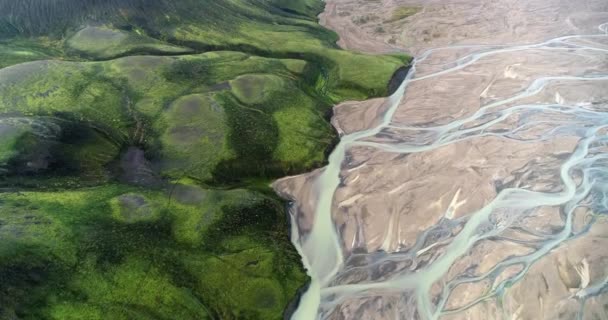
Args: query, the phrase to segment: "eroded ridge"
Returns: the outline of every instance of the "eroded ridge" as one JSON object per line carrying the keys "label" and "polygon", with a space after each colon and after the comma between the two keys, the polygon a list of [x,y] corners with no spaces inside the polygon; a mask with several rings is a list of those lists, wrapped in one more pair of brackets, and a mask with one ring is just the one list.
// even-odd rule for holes
{"label": "eroded ridge", "polygon": [[[396,93],[377,107],[378,120],[360,130],[343,130],[343,135],[323,170],[277,182],[274,188],[295,199],[292,209],[293,239],[313,280],[293,319],[583,319],[608,318],[608,299],[603,294],[608,288],[608,220],[608,24],[601,24],[597,33],[559,37],[537,44],[509,46],[453,46],[425,51],[414,63],[410,73]],[[444,56],[456,57],[446,63]]]}

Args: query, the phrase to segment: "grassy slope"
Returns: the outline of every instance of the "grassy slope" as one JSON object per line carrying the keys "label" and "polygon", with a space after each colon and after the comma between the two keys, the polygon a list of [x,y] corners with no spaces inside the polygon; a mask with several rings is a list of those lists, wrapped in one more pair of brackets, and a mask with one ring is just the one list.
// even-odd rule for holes
{"label": "grassy slope", "polygon": [[307,279],[288,239],[283,204],[266,185],[273,178],[308,170],[321,164],[336,135],[326,119],[332,104],[338,101],[384,95],[391,75],[407,62],[408,57],[368,56],[338,50],[334,44],[336,35],[317,26],[315,18],[323,4],[316,0],[178,0],[105,0],[101,1],[49,0],[0,1],[0,12],[12,12],[0,18],[0,101],[0,242],[0,319],[278,319],[295,292]]}

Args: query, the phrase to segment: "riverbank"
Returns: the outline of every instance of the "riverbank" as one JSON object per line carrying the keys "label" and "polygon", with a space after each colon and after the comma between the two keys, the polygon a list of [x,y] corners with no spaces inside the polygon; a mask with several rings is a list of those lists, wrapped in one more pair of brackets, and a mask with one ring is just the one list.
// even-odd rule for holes
{"label": "riverbank", "polygon": [[[299,247],[299,240],[301,229],[301,221],[297,222],[293,219],[303,211],[294,207],[297,203],[298,199],[294,198],[293,185],[289,185],[289,182],[296,180],[300,177],[305,177],[311,175],[306,173],[299,176],[293,176],[279,179],[273,183],[273,188],[280,197],[289,201],[287,218],[291,221],[290,226],[290,230],[292,241],[301,255],[304,254]],[[373,105],[384,107],[387,100],[386,98],[378,98],[374,100],[356,101],[345,102],[334,107],[337,110],[344,111],[353,115],[359,115],[364,112],[362,120],[366,122],[377,117],[368,117],[370,111],[378,113],[378,109],[373,108]],[[309,282],[299,290],[295,299],[291,302],[284,315],[284,319],[303,319],[303,316],[295,314],[297,311],[302,312],[301,303],[308,303],[303,300],[307,294],[310,295],[311,291],[318,290],[318,285],[313,277],[312,282]],[[411,67],[407,66],[397,70],[387,85],[387,89],[391,96],[396,95],[401,95],[401,85],[395,86],[396,83],[402,84],[405,80]],[[327,157],[331,157],[336,148],[340,148],[341,144],[341,137],[347,132],[339,124],[334,122],[338,118],[334,116],[331,119],[332,124],[339,134],[335,144],[334,143]],[[309,272],[309,276],[311,276],[310,271],[311,266],[304,259],[304,263]],[[347,106],[357,109],[350,112],[347,110]],[[312,317],[312,313],[307,313],[305,317]],[[322,168],[314,171],[325,170]],[[381,108],[383,113],[385,108]],[[314,206],[314,202],[309,204]],[[284,185],[286,181],[288,185]]]}

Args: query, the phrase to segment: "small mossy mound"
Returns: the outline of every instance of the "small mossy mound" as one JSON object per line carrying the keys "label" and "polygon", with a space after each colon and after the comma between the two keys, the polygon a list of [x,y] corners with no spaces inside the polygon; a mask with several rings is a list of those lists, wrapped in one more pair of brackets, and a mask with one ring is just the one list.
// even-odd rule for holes
{"label": "small mossy mound", "polygon": [[29,128],[23,126],[18,124],[10,123],[13,121],[7,121],[6,119],[0,122],[0,167],[4,171],[6,170],[5,166],[9,160],[18,154],[17,147],[18,149],[17,143],[19,139]]}
{"label": "small mossy mound", "polygon": [[[185,185],[179,184],[174,186],[171,192],[171,197],[175,200],[174,205],[180,209],[179,215],[174,215],[175,222],[172,229],[175,237],[179,242],[192,247],[197,247],[204,246],[213,247],[213,243],[206,243],[205,236],[209,239],[216,238],[207,236],[214,224],[225,215],[225,207],[235,203],[256,203],[258,195],[250,193],[245,190],[235,190],[225,191],[205,190],[194,185]],[[215,236],[221,238],[224,236],[219,234]]]}
{"label": "small mossy mound", "polygon": [[144,259],[138,258],[128,258],[124,261],[100,270],[92,259],[85,261],[68,284],[68,288],[81,294],[85,299],[71,298],[52,305],[43,313],[51,319],[63,320],[68,319],[92,319],[96,320],[113,319],[213,319],[205,309],[204,305],[193,295],[191,291],[175,284],[170,274]]}
{"label": "small mossy mound", "polygon": [[258,105],[263,103],[270,99],[275,94],[283,89],[284,85],[283,79],[277,76],[269,75],[260,75],[251,74],[240,76],[230,82],[233,93],[240,102],[251,105]]}
{"label": "small mossy mound", "polygon": [[102,27],[87,26],[74,35],[66,42],[68,50],[72,50],[77,54],[96,59],[108,59],[131,54],[143,53],[167,55],[191,53],[194,50],[166,44],[158,40],[135,33],[131,33],[120,30]]}
{"label": "small mossy mound", "polygon": [[99,27],[91,27],[89,26],[77,32],[74,36],[69,39],[67,43],[71,48],[84,52],[99,52],[104,53],[111,49],[110,48],[119,46],[125,42],[129,37],[128,33],[117,30],[113,30],[109,28]]}
{"label": "small mossy mound", "polygon": [[160,215],[160,213],[156,205],[149,202],[151,201],[144,196],[139,194],[127,194],[114,198],[110,201],[112,209],[112,214],[113,218],[120,222],[131,223],[150,221],[154,221],[158,219]]}
{"label": "small mossy mound", "polygon": [[161,147],[161,159],[162,172],[167,175],[178,177],[185,174],[203,180],[209,180],[214,167],[221,161],[231,156],[232,152],[229,148],[227,139],[228,127],[223,107],[208,94],[194,94],[181,97],[171,104],[161,121],[165,126],[160,137]]}

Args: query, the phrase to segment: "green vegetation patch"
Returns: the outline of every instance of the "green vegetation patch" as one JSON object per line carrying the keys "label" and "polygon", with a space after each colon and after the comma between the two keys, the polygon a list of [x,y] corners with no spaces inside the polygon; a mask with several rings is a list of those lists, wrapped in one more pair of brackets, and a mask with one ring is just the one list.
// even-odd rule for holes
{"label": "green vegetation patch", "polygon": [[324,78],[320,70],[304,60],[263,58],[234,52],[215,52],[176,58],[146,56],[130,57],[95,63],[63,62],[35,62],[0,70],[0,78],[5,77],[7,85],[0,87],[0,111],[7,114],[17,112],[26,117],[61,118],[59,128],[80,139],[63,143],[68,134],[56,139],[61,145],[52,145],[51,152],[61,152],[57,164],[63,164],[65,159],[83,159],[70,166],[72,172],[86,172],[87,176],[105,181],[111,173],[108,167],[118,160],[120,151],[134,145],[144,149],[158,175],[174,178],[191,177],[204,182],[235,182],[249,176],[268,178],[301,171],[322,164],[327,147],[335,136],[326,116],[331,107],[331,98],[324,93],[326,88],[317,84],[340,80]]}
{"label": "green vegetation patch", "polygon": [[160,214],[158,204],[151,203],[144,195],[138,194],[125,194],[110,200],[113,218],[119,221],[127,223],[133,223],[149,221],[154,221],[158,219]]}
{"label": "green vegetation patch", "polygon": [[302,0],[298,1],[284,0],[272,0],[271,3],[275,6],[289,13],[292,13],[308,17],[313,17],[319,15],[323,10],[323,3],[319,1],[315,0]]}
{"label": "green vegetation patch", "polygon": [[79,31],[66,42],[68,48],[79,54],[96,59],[107,59],[122,56],[129,54],[145,53],[150,54],[161,54],[165,55],[190,53],[194,50],[166,44],[161,41],[137,33],[102,27],[95,27],[89,26]]}
{"label": "green vegetation patch", "polygon": [[176,177],[183,175],[194,176],[202,180],[209,180],[213,170],[221,160],[231,157],[232,153],[228,145],[227,136],[228,127],[223,107],[208,94],[195,94],[181,97],[172,103],[159,121],[164,127],[160,138],[161,146],[162,169],[165,174]]}
{"label": "green vegetation patch", "polygon": [[8,121],[0,121],[0,167],[6,166],[8,160],[9,160],[18,154],[17,147],[17,143],[19,139],[28,129],[20,125],[16,125]]}
{"label": "green vegetation patch", "polygon": [[31,61],[49,59],[55,57],[61,56],[61,51],[56,48],[58,45],[59,41],[55,40],[52,41],[44,37],[40,37],[36,39],[19,38],[8,40],[1,40],[0,36],[0,68],[8,67],[9,66]]}
{"label": "green vegetation patch", "polygon": [[282,78],[271,75],[261,75],[250,74],[246,75],[240,76],[230,82],[233,93],[242,103],[254,105],[260,104],[268,100],[274,94],[281,91],[285,85]]}
{"label": "green vegetation patch", "polygon": [[421,7],[413,6],[402,6],[395,8],[392,13],[391,16],[386,22],[395,22],[404,19],[413,15],[421,11],[422,9]]}
{"label": "green vegetation patch", "polygon": [[3,243],[0,252],[0,317],[16,316],[25,319],[105,319],[109,316],[118,319],[279,319],[283,309],[306,277],[298,262],[300,257],[289,249],[283,218],[285,213],[280,200],[266,195],[245,190],[224,191],[206,190],[189,184],[177,184],[163,190],[153,191],[121,185],[112,185],[76,191],[28,192],[17,194],[0,194],[0,201],[5,209],[0,212],[0,239]]}
{"label": "green vegetation patch", "polygon": [[372,56],[337,49],[337,35],[315,23],[324,3],[317,0],[284,1],[216,0],[51,0],[0,0],[0,11],[13,13],[0,19],[0,244],[0,319],[281,319],[284,309],[307,279],[299,257],[289,241],[284,203],[268,188],[271,179],[320,167],[337,136],[328,120],[334,103],[386,95],[392,76],[410,62],[406,55]]}
{"label": "green vegetation patch", "polygon": [[[111,141],[102,133],[91,128],[71,121],[61,120],[50,117],[0,117],[0,170],[0,175],[18,178],[23,181],[35,181],[42,177],[71,175],[79,177],[82,181],[107,181],[109,174],[105,167],[117,157],[120,151],[118,146]],[[15,181],[8,178],[7,182],[3,179],[0,185],[5,186],[11,186]]]}

